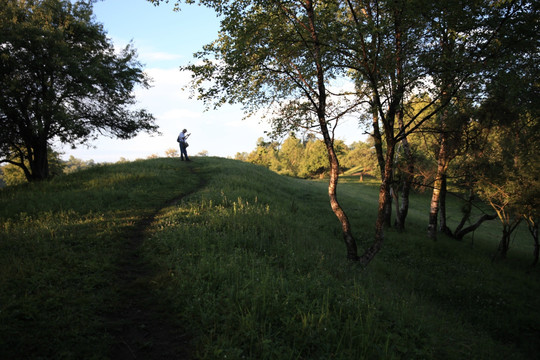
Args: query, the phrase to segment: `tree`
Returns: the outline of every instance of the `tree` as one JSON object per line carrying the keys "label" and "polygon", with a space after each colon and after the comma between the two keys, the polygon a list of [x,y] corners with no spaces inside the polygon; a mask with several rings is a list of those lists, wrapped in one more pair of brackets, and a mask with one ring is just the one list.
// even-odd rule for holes
{"label": "tree", "polygon": [[353,168],[358,168],[358,172],[360,172],[361,180],[362,182],[364,174],[374,176],[378,167],[372,138],[369,138],[367,142],[360,141],[354,142],[349,146],[349,150],[341,162],[344,168],[352,169]]}
{"label": "tree", "polygon": [[278,163],[277,155],[278,151],[278,144],[275,142],[265,142],[261,136],[257,141],[256,149],[247,156],[246,161],[259,165],[260,165],[277,170],[277,169],[274,165]]}
{"label": "tree", "polygon": [[501,257],[506,257],[509,247],[511,234],[524,218],[527,222],[535,243],[534,262],[538,262],[538,224],[540,204],[540,164],[537,156],[540,151],[540,107],[537,100],[540,93],[540,89],[536,79],[540,76],[539,69],[534,57],[523,57],[520,62],[520,67],[514,71],[501,70],[487,89],[490,95],[482,107],[484,115],[490,119],[491,126],[485,130],[489,135],[489,141],[483,157],[479,159],[478,165],[481,169],[477,178],[477,190],[485,201],[493,207],[503,227],[503,233],[498,251]]}
{"label": "tree", "polygon": [[281,169],[279,173],[292,176],[298,176],[304,152],[304,148],[300,140],[295,137],[292,133],[283,143],[279,151],[279,162],[281,165]]}
{"label": "tree", "polygon": [[[381,174],[381,183],[379,191],[379,202],[374,241],[361,258],[366,265],[378,253],[384,241],[384,227],[391,225],[392,188],[394,187],[394,176],[396,165],[396,146],[401,143],[410,164],[412,158],[406,137],[420,127],[422,123],[435,114],[439,109],[432,109],[431,103],[419,109],[417,113],[408,113],[408,122],[404,122],[405,116],[404,102],[415,98],[418,91],[429,92],[432,88],[426,80],[426,68],[421,55],[425,49],[426,29],[418,10],[426,6],[420,1],[382,1],[378,0],[366,1],[346,0],[342,2],[342,14],[338,18],[346,36],[339,37],[334,43],[335,52],[339,54],[339,66],[348,69],[352,74],[356,85],[359,102],[366,98],[369,105],[368,112],[371,116],[373,141]],[[400,226],[402,228],[408,205],[408,201],[402,201],[402,207],[398,207]],[[402,178],[410,183],[402,192],[408,200],[408,194],[412,177],[408,176]]]}
{"label": "tree", "polygon": [[85,143],[101,134],[127,139],[142,131],[152,132],[157,130],[153,116],[144,110],[130,110],[135,102],[133,91],[136,86],[149,87],[149,82],[136,58],[136,51],[129,45],[119,53],[115,53],[114,49],[101,25],[94,21],[92,13],[92,1],[38,0],[17,1],[0,0],[0,163],[7,163],[20,167],[29,181],[47,179],[50,174],[47,152],[53,141],[59,141],[74,147]]}
{"label": "tree", "polygon": [[[2,167],[3,179],[6,185],[10,186],[22,184],[27,181],[25,174],[20,167],[12,164],[8,164]],[[49,167],[49,175],[51,178],[62,174],[70,170],[70,166],[69,162],[65,163],[61,160],[60,156],[61,154],[49,148],[48,151],[47,156]],[[25,165],[28,166],[27,162]]]}
{"label": "tree", "polygon": [[429,216],[428,235],[435,240],[437,229],[437,218],[440,211],[440,229],[444,232],[452,234],[446,224],[445,209],[445,201],[447,174],[450,164],[466,147],[466,142],[472,138],[470,129],[476,129],[473,123],[474,107],[481,102],[486,95],[486,86],[495,74],[502,68],[509,69],[521,63],[520,58],[524,49],[536,51],[537,36],[533,35],[530,28],[534,23],[535,6],[531,1],[521,0],[497,2],[479,0],[468,2],[465,7],[461,2],[433,3],[430,9],[431,17],[427,27],[434,50],[426,54],[427,68],[439,90],[440,101],[449,105],[438,114],[435,130],[438,136],[437,159],[437,172],[435,178]]}
{"label": "tree", "polygon": [[325,174],[329,174],[329,166],[325,144],[322,140],[314,138],[315,139],[309,139],[305,144],[304,154],[299,176],[303,177],[307,177],[316,178],[316,177],[323,178]]}
{"label": "tree", "polygon": [[166,149],[165,152],[166,157],[173,158],[177,158],[179,155],[178,149],[174,148],[168,148],[170,149]]}
{"label": "tree", "polygon": [[195,78],[194,85],[201,99],[218,106],[225,103],[242,103],[249,113],[274,105],[274,112],[271,120],[275,133],[285,134],[299,128],[316,128],[324,142],[330,167],[330,178],[328,191],[331,207],[341,225],[348,259],[359,260],[357,248],[348,218],[337,199],[337,188],[339,173],[339,162],[334,146],[333,130],[340,113],[329,99],[328,83],[336,76],[336,69],[332,67],[333,54],[326,44],[331,42],[329,38],[341,32],[339,25],[334,20],[339,4],[332,0],[324,4],[311,0],[271,1],[238,1],[204,0],[200,3],[213,8],[223,16],[218,40],[207,46],[197,55],[204,62],[184,68],[193,72]]}
{"label": "tree", "polygon": [[91,167],[96,165],[93,159],[86,161],[76,158],[72,155],[70,155],[70,158],[66,161],[64,163],[64,173],[71,173],[84,169]]}

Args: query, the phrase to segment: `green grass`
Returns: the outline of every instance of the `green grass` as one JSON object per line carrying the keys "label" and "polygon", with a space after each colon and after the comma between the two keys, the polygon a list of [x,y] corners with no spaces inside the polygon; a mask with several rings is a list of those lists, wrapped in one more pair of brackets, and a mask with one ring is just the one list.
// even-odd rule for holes
{"label": "green grass", "polygon": [[[153,222],[141,249],[141,257],[156,271],[150,283],[158,305],[190,333],[195,357],[205,359],[534,359],[540,350],[539,269],[530,269],[532,242],[524,229],[517,234],[507,261],[493,263],[490,259],[500,237],[494,221],[459,242],[440,235],[436,242],[427,239],[426,230],[430,194],[414,194],[405,233],[387,230],[383,249],[366,269],[347,261],[339,225],[330,209],[325,181],[307,181],[280,176],[260,167],[227,159],[197,158],[188,166],[174,159],[158,159],[94,168],[48,182],[0,190],[0,358],[105,358],[111,341],[102,315],[113,307],[118,296],[113,277],[121,257],[122,241],[139,221],[174,198],[187,194],[178,204],[165,206]],[[337,189],[342,203],[349,215],[361,250],[372,241],[378,191],[376,183],[349,181]],[[459,221],[459,200],[448,199],[451,227]]]}
{"label": "green grass", "polygon": [[113,286],[116,266],[121,256],[121,244],[127,233],[140,219],[170,199],[194,188],[198,182],[176,163],[165,160],[150,160],[145,162],[98,167],[48,182],[1,189],[0,197],[0,358],[48,358],[101,358],[106,353],[109,340],[103,325],[102,313],[114,305],[117,295]]}

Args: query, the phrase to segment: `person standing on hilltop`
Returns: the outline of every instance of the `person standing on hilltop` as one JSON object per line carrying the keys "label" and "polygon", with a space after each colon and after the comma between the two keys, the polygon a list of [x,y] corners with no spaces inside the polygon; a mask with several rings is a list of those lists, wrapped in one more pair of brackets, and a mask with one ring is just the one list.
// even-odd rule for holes
{"label": "person standing on hilltop", "polygon": [[187,133],[187,129],[183,129],[180,133],[177,139],[179,143],[180,147],[180,156],[182,161],[190,161],[190,160],[187,154],[186,148],[188,147],[188,142],[187,144],[186,140],[190,135],[190,133]]}

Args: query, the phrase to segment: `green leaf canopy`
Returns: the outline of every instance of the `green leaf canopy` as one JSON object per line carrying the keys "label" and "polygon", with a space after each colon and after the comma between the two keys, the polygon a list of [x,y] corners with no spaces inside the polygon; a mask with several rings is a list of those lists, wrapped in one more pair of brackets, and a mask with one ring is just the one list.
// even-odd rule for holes
{"label": "green leaf canopy", "polygon": [[95,22],[92,11],[92,2],[51,0],[0,0],[0,162],[6,162],[20,166],[30,181],[48,178],[47,150],[53,140],[75,146],[95,138],[100,134],[126,139],[135,135],[140,131],[157,131],[153,116],[144,110],[132,110],[135,100],[133,93],[136,86],[149,87],[148,80],[136,58],[136,51],[129,45],[120,52],[116,52],[101,25]]}

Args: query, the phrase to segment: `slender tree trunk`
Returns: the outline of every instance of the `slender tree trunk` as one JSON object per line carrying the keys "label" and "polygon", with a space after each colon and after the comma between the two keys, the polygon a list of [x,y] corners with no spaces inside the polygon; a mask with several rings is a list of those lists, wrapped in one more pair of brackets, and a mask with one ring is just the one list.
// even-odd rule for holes
{"label": "slender tree trunk", "polygon": [[484,221],[496,219],[497,215],[492,215],[484,214],[484,215],[480,217],[476,223],[463,229],[459,228],[455,231],[454,238],[458,240],[462,240],[465,235],[471,232],[476,230]]}
{"label": "slender tree trunk", "polygon": [[536,266],[537,262],[538,263],[540,251],[540,246],[538,238],[538,233],[537,231],[536,236],[534,239],[534,247],[533,256],[534,260],[533,261],[532,266]]}
{"label": "slender tree trunk", "polygon": [[511,233],[509,229],[509,225],[503,225],[503,234],[501,240],[499,244],[498,253],[499,253],[501,258],[504,259],[508,256],[507,255],[509,249],[510,237]]}
{"label": "slender tree trunk", "polygon": [[431,199],[428,229],[428,236],[432,239],[436,240],[437,228],[437,221],[439,210],[441,190],[443,186],[444,179],[447,167],[446,156],[446,137],[442,136],[439,152],[437,172]]}
{"label": "slender tree trunk", "polygon": [[442,179],[441,180],[441,186],[439,196],[439,231],[443,232],[443,229],[447,227],[446,218],[446,205],[447,183],[447,179],[446,174],[441,174]]}
{"label": "slender tree trunk", "polygon": [[[386,172],[385,156],[383,151],[382,142],[382,136],[380,131],[379,122],[378,111],[373,109],[373,132],[374,144],[381,175],[382,182],[388,175]],[[386,193],[387,198],[385,202],[384,215],[384,225],[391,226],[392,198],[390,192]],[[387,182],[390,187],[391,181],[391,173],[389,178],[387,178]]]}
{"label": "slender tree trunk", "polygon": [[[431,239],[436,240],[437,234],[437,220],[440,207],[441,192],[445,184],[446,172],[448,165],[449,157],[447,125],[447,121],[449,116],[447,109],[440,116],[440,139],[439,150],[437,158],[437,171],[430,206],[430,210],[428,228],[428,235]],[[451,59],[453,52],[453,44],[452,37],[449,29],[443,29],[440,40],[441,53],[443,58]],[[441,100],[443,104],[449,104],[451,99],[451,91],[453,80],[453,74],[447,73],[442,76],[441,93]]]}
{"label": "slender tree trunk", "polygon": [[400,224],[397,226],[400,231],[404,230],[409,207],[409,200],[410,192],[412,187],[413,173],[409,171],[414,171],[414,163],[409,163],[407,172],[403,176],[402,184],[401,199],[398,216],[400,220],[395,223]]}
{"label": "slender tree trunk", "polygon": [[355,261],[359,260],[356,242],[353,236],[349,220],[346,214],[343,210],[338,201],[337,194],[337,189],[339,174],[339,163],[333,147],[329,147],[328,149],[330,164],[330,179],[328,191],[331,207],[334,213],[338,219],[341,225],[347,252],[347,259]]}
{"label": "slender tree trunk", "polygon": [[440,215],[439,230],[443,233],[448,234],[446,235],[452,236],[452,232],[447,225],[446,205],[447,191],[447,174],[444,172],[441,186],[441,190],[439,203],[440,209]]}
{"label": "slender tree trunk", "polygon": [[[395,42],[395,64],[396,70],[394,99],[393,102],[394,113],[397,120],[400,131],[403,133],[404,137],[402,141],[402,145],[408,161],[409,161],[410,150],[408,142],[405,134],[403,106],[403,96],[405,89],[403,64],[404,60],[403,43],[403,32],[402,21],[405,2],[395,2],[393,11]],[[404,230],[405,219],[408,212],[410,183],[407,185],[408,177],[405,170],[403,174],[401,188],[401,207],[399,204],[399,197],[396,197],[396,219],[395,223],[398,231]],[[391,137],[395,138],[393,132]]]}
{"label": "slender tree trunk", "polygon": [[[414,176],[414,160],[407,137],[405,135],[402,141],[402,146],[405,156],[407,166],[405,171],[402,172],[401,201],[397,212],[395,224],[398,231],[404,230],[406,218],[408,214],[410,192],[412,187],[412,183]],[[398,114],[398,120],[401,132],[405,132],[403,117],[403,111],[400,110]]]}
{"label": "slender tree trunk", "polygon": [[381,178],[382,179],[384,178],[385,168],[385,162],[382,144],[382,136],[380,131],[379,122],[378,112],[374,108],[373,113],[373,124],[372,122],[373,130],[373,134],[372,136],[374,140],[374,145],[376,153],[377,161],[378,161]]}
{"label": "slender tree trunk", "polygon": [[403,226],[400,222],[401,218],[400,217],[400,203],[399,199],[400,195],[399,188],[399,184],[393,184],[395,185],[390,187],[390,192],[395,203],[395,209],[396,215],[394,223],[394,227],[399,231],[403,230]]}
{"label": "slender tree trunk", "polygon": [[[454,235],[454,237],[458,238],[457,236],[460,232],[464,226],[465,224],[470,218],[471,213],[472,209],[472,202],[474,197],[472,189],[469,189],[469,197],[468,195],[467,201],[462,208],[462,218],[460,222],[455,230]],[[461,240],[463,236],[459,239]]]}
{"label": "slender tree trunk", "polygon": [[538,236],[538,226],[537,224],[535,234],[533,235],[534,241],[533,261],[532,266],[534,266],[538,263],[540,251],[540,246]]}
{"label": "slender tree trunk", "polygon": [[385,202],[384,213],[384,226],[389,227],[393,226],[392,225],[392,207],[393,199],[392,195],[391,188],[393,181],[393,171],[392,171],[388,174],[385,170],[385,176],[389,177],[384,181],[388,184],[388,191],[386,191],[386,196],[387,198]]}
{"label": "slender tree trunk", "polygon": [[375,228],[375,239],[373,243],[364,253],[360,258],[360,262],[365,266],[371,261],[381,248],[384,240],[385,210],[387,206],[387,202],[390,192],[390,182],[393,165],[395,146],[390,142],[388,145],[385,164],[385,173],[379,189],[379,200],[378,213]]}
{"label": "slender tree trunk", "polygon": [[[510,216],[506,216],[506,220],[502,222],[503,228],[503,234],[496,253],[494,259],[498,254],[504,260],[507,256],[511,239],[511,235],[517,227],[521,221],[522,217],[516,217],[510,222]],[[499,215],[500,219],[502,217]]]}
{"label": "slender tree trunk", "polygon": [[330,179],[328,191],[331,207],[341,225],[347,252],[347,259],[355,261],[359,260],[356,243],[352,233],[350,223],[346,214],[343,210],[338,201],[337,194],[337,188],[339,176],[339,164],[337,156],[335,152],[333,140],[330,136],[326,119],[326,94],[324,74],[324,69],[321,62],[320,44],[315,24],[315,13],[313,7],[313,2],[310,0],[305,3],[306,10],[309,20],[311,37],[313,42],[314,49],[314,60],[316,64],[317,72],[318,99],[317,114],[324,141],[327,149],[330,166]]}

